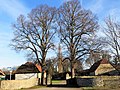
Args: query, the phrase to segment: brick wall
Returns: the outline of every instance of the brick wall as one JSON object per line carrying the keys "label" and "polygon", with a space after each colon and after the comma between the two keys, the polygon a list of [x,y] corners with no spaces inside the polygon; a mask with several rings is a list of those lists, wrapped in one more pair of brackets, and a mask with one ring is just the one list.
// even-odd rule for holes
{"label": "brick wall", "polygon": [[8,90],[13,89],[19,89],[32,87],[38,85],[38,79],[36,78],[31,78],[33,79],[20,80],[5,80],[1,81],[1,89],[10,89]]}

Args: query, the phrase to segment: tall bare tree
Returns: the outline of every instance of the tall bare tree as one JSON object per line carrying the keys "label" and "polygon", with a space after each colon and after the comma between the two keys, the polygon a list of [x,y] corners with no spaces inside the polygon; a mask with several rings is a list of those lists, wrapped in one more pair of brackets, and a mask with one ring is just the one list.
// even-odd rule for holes
{"label": "tall bare tree", "polygon": [[96,30],[97,28],[98,30],[98,25],[96,16],[94,16],[90,10],[86,10],[82,8],[81,9],[80,2],[77,0],[71,0],[67,2],[66,2],[62,5],[60,6],[59,11],[59,17],[58,24],[60,28],[59,32],[61,40],[66,47],[68,52],[68,57],[65,59],[69,59],[71,63],[71,77],[74,77],[74,69],[76,61],[77,60],[81,60],[86,53],[87,55],[90,48],[88,48],[87,44],[88,38],[92,37],[92,36]]}
{"label": "tall bare tree", "polygon": [[[46,57],[48,50],[52,48],[54,46],[53,42],[53,38],[56,32],[55,22],[56,12],[56,8],[50,7],[46,5],[40,5],[40,6],[34,9],[29,13],[27,19],[25,16],[21,15],[18,17],[17,21],[13,26],[14,30],[15,28],[14,34],[14,38],[12,39],[12,43],[11,45],[15,50],[20,51],[22,50],[27,51],[30,56],[34,57],[37,62],[41,65],[42,69],[42,71],[44,71],[46,64]],[[41,84],[43,84],[43,73],[42,75],[42,79]]]}
{"label": "tall bare tree", "polygon": [[120,26],[119,22],[116,21],[110,17],[109,17],[105,20],[106,26],[105,28],[104,26],[104,32],[106,36],[106,42],[110,47],[110,51],[111,49],[112,54],[114,54],[116,62],[116,65],[119,61],[120,63]]}
{"label": "tall bare tree", "polygon": [[90,53],[88,57],[85,62],[88,66],[89,67],[91,67],[93,64],[101,59],[100,52],[94,51],[90,51]]}
{"label": "tall bare tree", "polygon": [[[105,51],[104,50],[105,47],[106,49],[107,45],[104,41],[104,38],[102,37],[98,37],[96,36],[90,40],[89,39],[87,43],[89,43],[89,47],[90,49],[87,59],[86,58],[85,63],[89,66],[87,67],[91,67],[93,64],[101,59],[102,59],[102,57]],[[107,59],[108,59],[108,58],[107,57]]]}

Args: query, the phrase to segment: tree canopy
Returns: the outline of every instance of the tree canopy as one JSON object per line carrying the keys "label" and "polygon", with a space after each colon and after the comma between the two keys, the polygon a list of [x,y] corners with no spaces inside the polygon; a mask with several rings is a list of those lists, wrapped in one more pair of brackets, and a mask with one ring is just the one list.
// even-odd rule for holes
{"label": "tree canopy", "polygon": [[89,54],[88,53],[91,48],[90,49],[89,44],[88,42],[92,41],[90,40],[93,36],[98,28],[98,24],[96,16],[89,10],[86,10],[82,8],[79,1],[77,0],[72,0],[67,2],[66,2],[62,5],[60,7],[58,11],[59,15],[58,23],[59,27],[59,33],[61,42],[65,45],[67,49],[67,53],[68,55],[67,59],[69,59],[71,63],[71,69],[72,69],[71,71],[73,72],[72,75],[73,77],[74,72],[74,66],[76,62],[76,60],[81,60],[84,56],[85,54]]}

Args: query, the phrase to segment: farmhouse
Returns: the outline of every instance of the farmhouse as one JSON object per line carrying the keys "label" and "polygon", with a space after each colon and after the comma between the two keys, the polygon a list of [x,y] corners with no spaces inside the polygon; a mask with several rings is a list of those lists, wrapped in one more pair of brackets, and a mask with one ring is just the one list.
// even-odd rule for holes
{"label": "farmhouse", "polygon": [[24,79],[37,78],[39,77],[42,71],[41,66],[39,64],[35,64],[31,62],[27,62],[27,63],[21,65],[15,72],[15,79],[17,80]]}
{"label": "farmhouse", "polygon": [[94,63],[90,68],[91,69],[84,70],[80,72],[80,75],[90,76],[101,75],[109,75],[110,76],[119,75],[119,73],[118,66],[114,65],[113,65],[106,59],[104,58]]}

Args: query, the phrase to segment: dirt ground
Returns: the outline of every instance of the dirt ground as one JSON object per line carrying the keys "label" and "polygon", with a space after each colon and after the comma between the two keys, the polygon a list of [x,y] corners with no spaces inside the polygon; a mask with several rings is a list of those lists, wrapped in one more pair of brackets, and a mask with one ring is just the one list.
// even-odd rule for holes
{"label": "dirt ground", "polygon": [[50,87],[52,88],[44,88],[32,89],[29,90],[82,90],[84,89],[76,88],[64,88],[52,87],[54,88]]}

